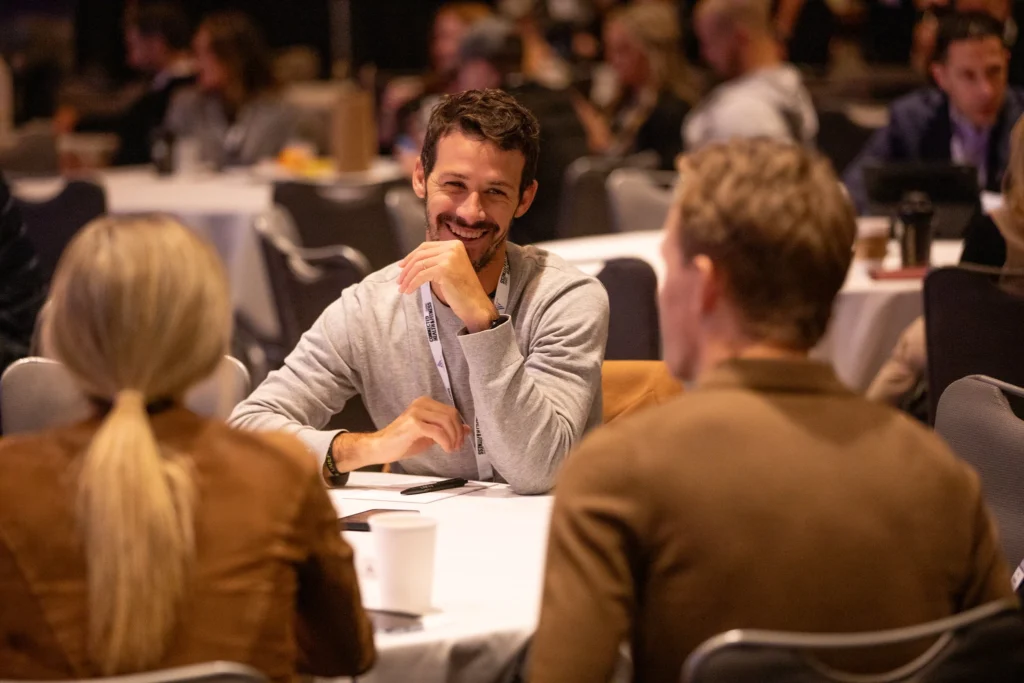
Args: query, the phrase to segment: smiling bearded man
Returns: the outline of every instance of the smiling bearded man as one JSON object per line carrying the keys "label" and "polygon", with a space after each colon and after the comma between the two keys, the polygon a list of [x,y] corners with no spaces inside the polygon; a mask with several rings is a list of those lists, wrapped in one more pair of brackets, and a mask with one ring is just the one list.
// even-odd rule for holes
{"label": "smiling bearded man", "polygon": [[[601,417],[601,368],[607,336],[608,298],[601,284],[541,249],[507,242],[511,221],[527,212],[539,188],[535,178],[539,148],[539,127],[534,116],[505,92],[484,89],[446,97],[434,108],[412,182],[417,195],[425,200],[427,240],[406,257],[349,288],[321,316],[286,360],[232,415],[232,424],[257,429],[282,429],[298,434],[323,463],[327,478],[367,465],[389,463],[394,472],[508,482],[517,493],[548,492],[567,453]],[[356,394],[361,395],[378,431],[366,434],[320,430]]]}

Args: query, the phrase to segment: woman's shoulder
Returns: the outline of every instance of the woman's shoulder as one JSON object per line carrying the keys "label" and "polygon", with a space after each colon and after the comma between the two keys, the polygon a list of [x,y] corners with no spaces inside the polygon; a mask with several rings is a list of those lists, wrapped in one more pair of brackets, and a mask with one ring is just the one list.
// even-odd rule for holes
{"label": "woman's shoulder", "polygon": [[317,460],[297,436],[279,431],[265,431],[245,430],[230,426],[222,421],[210,419],[204,421],[208,430],[214,433],[217,441],[223,442],[225,451],[244,457],[252,466],[281,468],[293,471],[298,476],[312,476],[318,469]]}

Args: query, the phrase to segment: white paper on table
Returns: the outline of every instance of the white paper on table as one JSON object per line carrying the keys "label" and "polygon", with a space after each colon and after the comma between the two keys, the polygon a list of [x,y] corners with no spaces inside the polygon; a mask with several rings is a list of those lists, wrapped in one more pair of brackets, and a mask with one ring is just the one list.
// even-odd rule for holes
{"label": "white paper on table", "polygon": [[431,483],[420,480],[412,483],[405,482],[392,485],[378,486],[347,486],[340,490],[342,501],[351,500],[373,501],[412,504],[427,504],[481,490],[494,486],[494,483],[470,482],[462,487],[412,495],[401,495],[401,491],[416,486]]}

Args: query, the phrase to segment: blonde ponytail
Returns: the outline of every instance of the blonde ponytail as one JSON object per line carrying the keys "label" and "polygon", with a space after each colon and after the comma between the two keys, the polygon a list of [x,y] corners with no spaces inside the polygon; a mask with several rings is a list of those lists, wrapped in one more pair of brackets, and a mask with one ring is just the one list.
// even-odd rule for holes
{"label": "blonde ponytail", "polygon": [[79,484],[79,513],[88,550],[89,646],[100,672],[106,676],[142,670],[156,665],[163,656],[176,623],[179,604],[184,595],[194,548],[193,514],[194,488],[187,460],[161,451],[150,426],[142,393],[126,389],[117,395],[114,405],[92,441],[85,456]]}
{"label": "blonde ponytail", "polygon": [[172,452],[156,439],[145,402],[181,399],[187,389],[213,372],[226,351],[230,337],[231,304],[224,270],[213,248],[169,216],[104,216],[83,228],[64,251],[51,287],[51,310],[44,325],[44,344],[71,372],[85,394],[111,403],[111,408],[80,459],[77,508],[88,574],[88,649],[93,666],[103,675],[131,673],[159,666],[173,642],[194,559],[195,483],[191,475],[191,454]]}

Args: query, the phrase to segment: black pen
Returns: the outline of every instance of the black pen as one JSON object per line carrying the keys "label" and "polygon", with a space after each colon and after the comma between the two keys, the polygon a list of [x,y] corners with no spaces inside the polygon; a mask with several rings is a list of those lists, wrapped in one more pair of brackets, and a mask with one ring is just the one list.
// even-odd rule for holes
{"label": "black pen", "polygon": [[413,495],[440,491],[464,486],[469,482],[465,479],[461,478],[453,478],[413,487],[401,491],[400,495]]}

